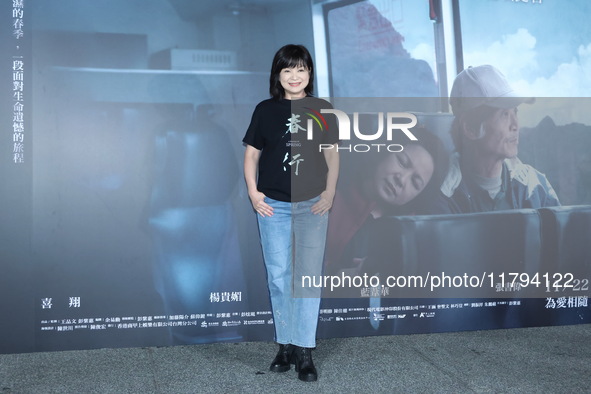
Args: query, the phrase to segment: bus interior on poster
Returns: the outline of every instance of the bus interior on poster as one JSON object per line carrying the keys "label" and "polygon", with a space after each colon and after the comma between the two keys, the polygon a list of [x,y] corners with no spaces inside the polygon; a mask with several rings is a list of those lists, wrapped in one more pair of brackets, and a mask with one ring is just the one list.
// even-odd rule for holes
{"label": "bus interior on poster", "polygon": [[[419,124],[438,136],[451,156],[454,148],[449,132],[453,119],[448,99],[455,76],[469,66],[490,64],[502,71],[513,88],[536,102],[519,106],[519,159],[546,175],[563,207],[542,212],[506,212],[497,217],[468,215],[385,218],[383,231],[371,239],[384,245],[379,255],[394,256],[408,269],[426,256],[460,256],[461,251],[424,237],[416,255],[403,255],[407,229],[463,228],[470,240],[470,230],[497,218],[513,224],[515,251],[521,247],[523,269],[534,270],[542,266],[565,270],[575,267],[588,274],[591,206],[591,24],[591,3],[587,0],[271,0],[46,0],[25,2],[23,17],[28,52],[22,50],[24,67],[23,127],[10,136],[9,147],[18,142],[20,158],[7,172],[27,168],[30,183],[26,199],[7,186],[9,197],[31,206],[30,220],[14,224],[30,239],[27,259],[15,260],[35,273],[22,281],[34,294],[35,350],[56,350],[102,346],[134,346],[272,339],[271,317],[257,227],[242,176],[243,146],[241,142],[256,104],[269,97],[269,65],[275,50],[288,43],[304,44],[315,58],[314,95],[345,106],[358,101],[396,103],[380,112],[413,113]],[[498,328],[531,325],[573,324],[590,321],[586,290],[580,303],[564,303],[552,292],[544,303],[520,299],[484,308],[484,302],[453,302],[454,308],[430,307],[450,303],[436,299],[392,299],[361,296],[349,302],[339,299],[322,306],[318,334],[325,337]],[[347,113],[361,112],[366,134],[376,130],[376,108],[352,109]],[[362,152],[340,151],[344,177]],[[469,244],[471,258],[492,249],[484,238]],[[557,224],[549,244],[542,241],[542,222]],[[20,54],[15,37],[10,37],[15,57]],[[441,239],[453,241],[452,232],[442,231]],[[413,318],[413,314],[429,313],[434,319]],[[9,253],[20,254],[16,244],[7,246]],[[494,242],[497,231],[482,232]],[[30,345],[14,342],[15,352]],[[509,230],[500,236],[511,242]],[[486,255],[481,261],[495,265]],[[555,261],[568,261],[556,268]]]}

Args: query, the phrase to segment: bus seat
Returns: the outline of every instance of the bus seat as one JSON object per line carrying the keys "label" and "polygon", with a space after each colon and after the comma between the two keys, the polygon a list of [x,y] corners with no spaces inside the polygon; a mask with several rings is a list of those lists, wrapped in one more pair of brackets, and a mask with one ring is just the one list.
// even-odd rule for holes
{"label": "bus seat", "polygon": [[590,278],[591,264],[591,205],[581,206],[551,207],[540,209],[543,246],[543,272],[564,274],[569,272],[577,279]]}
{"label": "bus seat", "polygon": [[[535,272],[539,269],[541,260],[541,248],[540,219],[536,209],[519,210],[457,215],[411,216],[383,218],[377,221],[367,262],[368,272],[379,272],[382,277],[390,275],[439,275],[443,273],[452,276],[468,274],[482,277],[490,274],[497,275],[502,272]],[[480,296],[484,293],[472,294],[467,290],[458,292],[453,289],[439,296],[460,297]],[[425,291],[420,291],[413,296],[425,297]]]}

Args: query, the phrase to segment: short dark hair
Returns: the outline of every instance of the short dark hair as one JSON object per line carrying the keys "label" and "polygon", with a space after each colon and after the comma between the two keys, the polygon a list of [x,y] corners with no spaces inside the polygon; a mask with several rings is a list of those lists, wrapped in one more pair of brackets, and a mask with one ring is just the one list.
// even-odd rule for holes
{"label": "short dark hair", "polygon": [[269,90],[272,97],[278,100],[284,97],[285,92],[280,82],[280,73],[282,69],[303,66],[307,68],[309,72],[309,82],[304,90],[307,95],[311,95],[313,91],[314,73],[314,67],[312,58],[308,50],[302,45],[288,44],[279,49],[276,53],[273,60],[270,76],[270,88]]}

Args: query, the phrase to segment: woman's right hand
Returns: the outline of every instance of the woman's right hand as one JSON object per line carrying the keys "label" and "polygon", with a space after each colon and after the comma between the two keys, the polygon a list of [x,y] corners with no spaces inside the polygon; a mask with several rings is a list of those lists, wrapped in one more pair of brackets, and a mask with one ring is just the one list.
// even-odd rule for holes
{"label": "woman's right hand", "polygon": [[265,194],[256,190],[248,193],[254,210],[263,217],[269,217],[273,215],[273,208],[268,204],[264,200]]}

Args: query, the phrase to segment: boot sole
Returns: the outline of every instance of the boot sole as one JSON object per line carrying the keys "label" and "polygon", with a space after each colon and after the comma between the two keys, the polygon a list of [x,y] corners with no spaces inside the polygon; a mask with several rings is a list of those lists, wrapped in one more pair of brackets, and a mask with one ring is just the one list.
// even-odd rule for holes
{"label": "boot sole", "polygon": [[280,373],[289,371],[291,369],[289,364],[286,366],[272,366],[268,369],[272,372]]}
{"label": "boot sole", "polygon": [[298,377],[299,380],[306,382],[310,382],[317,381],[317,375],[303,375],[299,374]]}

